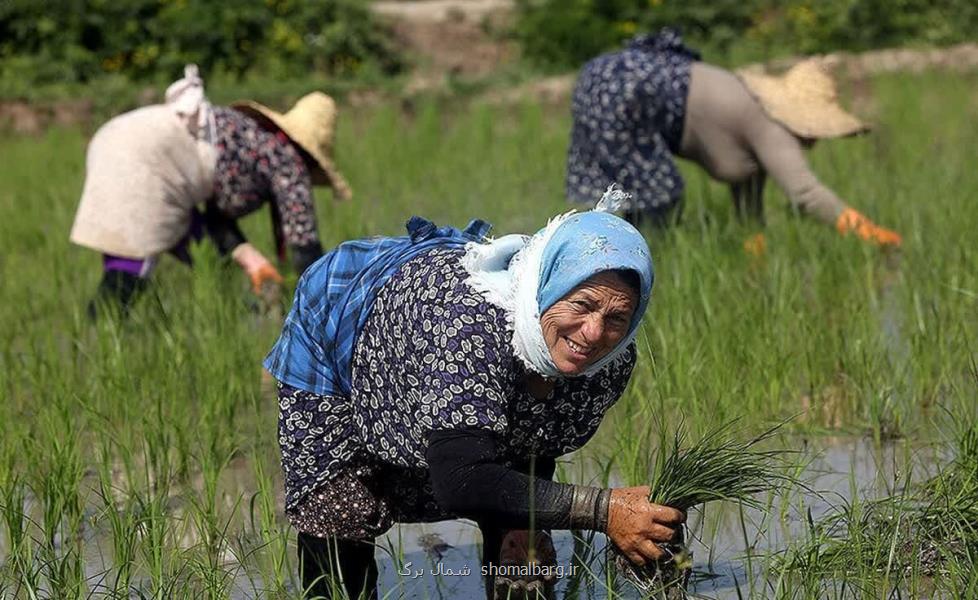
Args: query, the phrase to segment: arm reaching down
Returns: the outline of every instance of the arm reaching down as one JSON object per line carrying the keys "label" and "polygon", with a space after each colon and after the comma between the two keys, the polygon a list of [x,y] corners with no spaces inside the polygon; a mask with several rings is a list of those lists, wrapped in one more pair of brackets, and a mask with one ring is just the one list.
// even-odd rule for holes
{"label": "arm reaching down", "polygon": [[[643,565],[645,560],[662,558],[663,552],[656,543],[671,541],[686,517],[681,511],[648,503],[649,487],[606,489],[557,483],[543,478],[532,477],[500,464],[495,433],[477,430],[441,430],[430,433],[427,456],[435,498],[446,511],[481,522],[490,522],[499,527],[517,529],[529,528],[531,512],[537,529],[584,529],[604,532],[633,561]],[[552,471],[552,459],[539,459],[541,472]]]}
{"label": "arm reaching down", "polygon": [[[577,528],[603,531],[606,523],[608,495],[606,490],[559,483],[526,474],[503,465],[498,455],[496,437],[492,432],[480,430],[440,430],[430,433],[427,456],[435,498],[445,510],[481,522],[490,522],[501,528],[522,529],[528,528],[532,514],[536,527],[542,529],[560,529]],[[536,469],[543,473],[552,472],[553,459],[539,458]]]}
{"label": "arm reaching down", "polygon": [[279,284],[284,280],[268,259],[249,243],[245,242],[237,246],[231,253],[233,259],[247,274],[251,282],[253,292],[257,294],[261,293],[263,285],[268,282]]}
{"label": "arm reaching down", "polygon": [[830,225],[834,224],[847,205],[835,193],[820,182],[809,167],[801,144],[795,136],[778,123],[767,117],[762,108],[758,105],[747,120],[745,132],[748,141],[763,170],[770,175],[781,186],[792,205],[802,212]]}
{"label": "arm reaching down", "polygon": [[882,246],[900,246],[902,238],[895,232],[879,226],[844,202],[831,190],[819,181],[809,167],[800,141],[784,127],[767,117],[758,106],[759,115],[753,116],[747,129],[747,137],[763,169],[772,176],[784,190],[793,206],[827,224],[834,226],[840,234],[845,235],[851,232],[863,240]]}

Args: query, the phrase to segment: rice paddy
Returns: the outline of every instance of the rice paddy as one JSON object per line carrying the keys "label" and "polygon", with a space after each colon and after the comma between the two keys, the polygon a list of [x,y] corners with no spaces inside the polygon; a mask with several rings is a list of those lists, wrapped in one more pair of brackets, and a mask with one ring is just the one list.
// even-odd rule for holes
{"label": "rice paddy", "polygon": [[[681,223],[668,231],[647,231],[657,270],[652,304],[638,341],[640,360],[629,389],[586,448],[559,461],[558,477],[576,483],[650,485],[650,461],[683,421],[691,443],[734,420],[745,441],[788,419],[758,450],[791,450],[791,474],[802,483],[759,491],[749,504],[716,501],[691,511],[687,541],[694,553],[690,591],[714,598],[974,598],[978,585],[975,519],[978,496],[975,438],[978,392],[978,179],[973,150],[978,143],[978,77],[927,73],[875,77],[859,87],[855,108],[878,125],[870,136],[820,144],[810,153],[814,169],[841,197],[905,237],[900,253],[883,253],[791,213],[778,189],[767,189],[766,253],[746,254],[742,243],[759,229],[735,219],[726,189],[685,164],[687,195]],[[85,132],[61,128],[38,138],[0,138],[0,280],[0,598],[301,598],[293,534],[283,517],[274,388],[259,366],[279,331],[281,311],[260,311],[238,269],[223,264],[208,244],[194,248],[194,271],[164,257],[151,288],[126,322],[88,322],[84,309],[100,277],[100,258],[66,241],[84,174]],[[337,161],[357,192],[354,202],[335,205],[322,190],[318,214],[325,247],[363,235],[398,234],[413,213],[458,226],[477,216],[494,223],[496,233],[531,232],[562,209],[563,170],[569,123],[568,107],[431,102],[341,112]],[[481,597],[475,527],[456,524],[396,528],[378,542],[383,597]],[[637,591],[608,568],[602,535],[559,533],[558,560],[570,570],[557,589],[566,598],[637,597]],[[267,213],[243,221],[247,236],[266,251],[272,247]],[[440,535],[448,544],[434,555],[419,534]],[[442,573],[469,565],[471,577],[431,575],[443,563]],[[428,571],[418,578],[398,574],[408,561]]]}

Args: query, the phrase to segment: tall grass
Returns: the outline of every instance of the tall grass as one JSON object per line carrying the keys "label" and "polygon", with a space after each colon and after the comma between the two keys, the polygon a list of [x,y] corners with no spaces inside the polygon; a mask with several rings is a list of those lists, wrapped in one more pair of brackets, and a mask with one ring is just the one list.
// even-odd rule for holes
{"label": "tall grass", "polygon": [[[40,138],[0,138],[0,281],[0,595],[15,597],[82,597],[113,594],[157,598],[250,596],[299,597],[293,542],[283,517],[274,396],[262,390],[260,364],[281,323],[252,310],[245,281],[206,245],[196,248],[193,272],[164,257],[149,291],[126,322],[89,324],[83,310],[99,278],[99,257],[66,242],[83,177],[85,137],[76,130],[52,130]],[[688,195],[682,222],[670,231],[648,231],[658,274],[651,307],[638,339],[640,359],[630,387],[578,461],[607,457],[612,478],[634,485],[648,482],[640,458],[651,456],[661,432],[652,425],[654,414],[668,422],[684,414],[693,437],[738,417],[750,427],[804,411],[791,430],[818,445],[819,433],[873,435],[879,440],[932,438],[935,406],[973,402],[975,347],[978,331],[978,210],[978,177],[970,151],[978,142],[975,76],[925,74],[874,78],[858,101],[879,126],[870,137],[820,144],[810,156],[819,178],[871,216],[905,234],[905,247],[896,259],[787,212],[781,192],[768,190],[767,254],[757,259],[744,255],[741,244],[756,228],[735,221],[726,190],[685,164]],[[352,203],[333,204],[322,190],[317,210],[326,247],[352,237],[399,233],[412,213],[459,226],[477,216],[495,223],[497,233],[532,231],[566,206],[561,199],[569,117],[567,106],[422,104],[342,111],[337,160],[358,194]],[[830,580],[783,576],[784,597],[848,596]],[[932,583],[948,593],[974,589],[973,554],[953,563],[956,575]],[[271,249],[268,217],[262,214],[244,219],[243,228],[256,245]],[[613,594],[603,572],[576,589]],[[879,575],[869,568],[861,573],[863,589],[878,590]],[[760,598],[772,591],[763,578],[749,588]]]}

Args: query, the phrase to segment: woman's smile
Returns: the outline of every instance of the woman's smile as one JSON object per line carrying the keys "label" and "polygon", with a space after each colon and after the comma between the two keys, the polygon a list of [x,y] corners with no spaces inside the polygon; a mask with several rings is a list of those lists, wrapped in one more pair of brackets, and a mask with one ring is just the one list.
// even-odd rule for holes
{"label": "woman's smile", "polygon": [[571,351],[573,357],[575,358],[580,357],[581,362],[582,361],[586,360],[593,351],[593,347],[586,345],[576,343],[568,337],[566,335],[563,339]]}

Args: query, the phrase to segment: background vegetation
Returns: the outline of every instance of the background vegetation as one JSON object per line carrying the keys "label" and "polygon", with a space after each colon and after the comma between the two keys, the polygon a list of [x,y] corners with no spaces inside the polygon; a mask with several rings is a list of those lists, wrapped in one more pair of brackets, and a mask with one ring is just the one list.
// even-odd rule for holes
{"label": "background vegetation", "polygon": [[543,67],[562,69],[575,68],[590,58],[619,44],[638,32],[653,31],[666,26],[679,28],[694,47],[702,47],[712,59],[725,65],[740,60],[758,60],[785,53],[804,54],[848,50],[852,51],[917,44],[943,45],[974,39],[978,20],[978,5],[969,0],[573,0],[517,0],[518,14],[515,31],[527,59]]}
{"label": "background vegetation", "polygon": [[59,84],[85,83],[115,73],[135,82],[169,82],[181,73],[184,63],[198,63],[206,77],[264,77],[270,79],[299,78],[314,73],[336,77],[365,77],[396,72],[402,65],[382,29],[372,20],[364,2],[357,0],[242,0],[227,4],[202,0],[56,0],[40,2],[29,0],[8,0],[0,4],[0,96],[29,95],[31,87]]}
{"label": "background vegetation", "polygon": [[[355,83],[375,85],[408,66],[388,28],[370,13],[367,0],[244,0],[230,4],[195,0],[6,0],[0,3],[0,98],[39,98],[93,96],[96,104],[123,106],[132,103],[132,87],[165,85],[181,74],[184,63],[196,62],[213,88],[216,82],[252,95],[263,89],[265,98],[282,90],[289,97],[313,84],[334,92]],[[602,51],[613,48],[636,33],[671,26],[680,28],[690,45],[701,49],[709,60],[726,65],[783,55],[913,45],[945,45],[974,38],[978,25],[978,4],[968,0],[518,0],[508,27],[492,27],[493,35],[516,40],[525,59],[521,66],[528,71],[572,70]]]}

